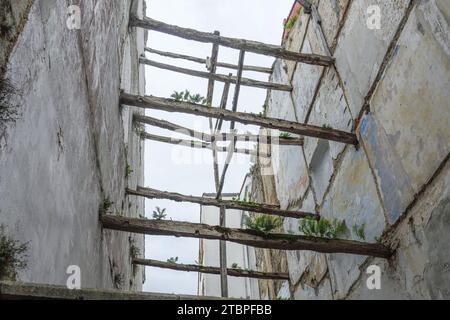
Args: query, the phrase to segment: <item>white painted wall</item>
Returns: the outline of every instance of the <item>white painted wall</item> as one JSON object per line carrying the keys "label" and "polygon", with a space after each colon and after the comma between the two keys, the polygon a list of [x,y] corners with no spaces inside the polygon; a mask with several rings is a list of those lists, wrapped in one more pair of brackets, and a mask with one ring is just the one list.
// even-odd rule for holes
{"label": "white painted wall", "polygon": [[[256,258],[254,248],[234,243],[227,242],[227,265],[230,269],[233,263],[237,263],[240,268],[247,269],[256,270]],[[258,279],[240,278],[228,276],[228,284],[229,296],[235,298],[242,298],[259,299]],[[204,274],[199,273],[198,290],[199,295],[212,296],[221,296],[220,275]],[[198,262],[205,266],[220,266],[219,241],[215,240],[200,240],[200,251],[204,251],[203,260]],[[201,223],[212,225],[220,225],[219,219],[220,211],[218,207],[202,206],[201,208],[200,219]],[[243,212],[238,210],[227,210],[227,215],[226,226],[232,228],[242,228],[242,216]],[[231,200],[232,196],[223,198]]]}

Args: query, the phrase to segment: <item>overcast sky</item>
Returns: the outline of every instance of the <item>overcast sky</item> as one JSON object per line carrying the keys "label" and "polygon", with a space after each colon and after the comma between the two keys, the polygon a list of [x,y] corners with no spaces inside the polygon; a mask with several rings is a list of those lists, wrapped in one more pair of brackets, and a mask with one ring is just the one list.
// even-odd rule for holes
{"label": "overcast sky", "polygon": [[[217,30],[224,36],[242,38],[280,45],[283,29],[283,20],[289,13],[294,0],[229,0],[225,1],[211,0],[147,0],[147,16],[168,23],[209,32]],[[212,162],[212,154],[210,150],[194,150],[184,147],[146,141],[145,149],[145,185],[157,189],[201,196],[205,192],[215,192]],[[169,98],[173,91],[187,90],[206,96],[207,80],[183,75],[169,71],[146,67],[146,94]],[[146,258],[165,261],[171,257],[179,257],[179,263],[194,263],[198,258],[198,239],[146,236]],[[147,268],[144,291],[184,294],[197,294],[197,273],[191,273],[152,268]],[[205,58],[211,55],[212,45],[189,41],[156,32],[150,32],[148,46],[156,49]],[[160,200],[146,200],[146,216],[150,219],[155,206],[167,209],[168,219],[193,222],[199,222],[200,207],[198,205]],[[244,178],[250,167],[250,157],[243,155],[237,155],[231,165],[225,181],[224,192],[239,192]],[[238,111],[260,113],[266,96],[264,89],[241,87]],[[209,132],[208,120],[184,114],[174,114],[156,111],[147,111],[147,115],[169,121],[205,132]],[[205,71],[205,66],[187,61],[170,59],[146,53],[147,57],[160,62],[173,64],[182,67]],[[271,67],[274,59],[258,55],[246,53],[245,64]],[[237,64],[239,51],[220,47],[219,54],[219,61]],[[213,106],[218,106],[222,95],[223,84],[216,83],[215,88]],[[269,75],[251,72],[244,72],[244,77],[267,81]],[[171,132],[147,126],[146,131],[159,135],[172,136]],[[236,128],[241,132],[251,131],[258,132],[256,127],[237,125]],[[227,109],[231,108],[234,86],[231,86]],[[235,70],[218,68],[217,73],[227,74]],[[219,161],[222,167],[226,155],[222,155]],[[224,131],[228,131],[230,123],[224,123]],[[239,147],[250,147],[242,143]]]}

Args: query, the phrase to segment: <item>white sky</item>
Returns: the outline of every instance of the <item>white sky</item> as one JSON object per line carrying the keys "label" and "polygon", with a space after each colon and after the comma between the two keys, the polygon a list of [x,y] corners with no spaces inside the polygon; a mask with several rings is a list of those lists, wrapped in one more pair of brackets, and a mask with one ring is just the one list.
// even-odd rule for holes
{"label": "white sky", "polygon": [[[209,32],[217,30],[224,36],[248,39],[280,45],[283,29],[283,20],[289,13],[294,0],[229,0],[225,1],[211,0],[147,0],[147,16],[168,23]],[[201,196],[205,192],[215,192],[212,162],[212,154],[210,150],[192,150],[188,148],[147,141],[145,148],[145,185],[157,189]],[[146,66],[146,94],[162,97],[169,97],[175,91],[187,90],[206,96],[207,80]],[[179,263],[194,263],[198,258],[198,239],[146,236],[146,258],[165,261],[169,258],[179,256]],[[197,294],[197,273],[191,273],[146,267],[146,281],[144,291],[184,294]],[[148,46],[156,49],[205,58],[211,55],[212,45],[189,41],[156,32],[150,32]],[[199,205],[161,200],[146,200],[146,216],[150,219],[155,206],[167,209],[168,219],[193,222],[199,222]],[[229,167],[223,192],[239,192],[243,180],[250,167],[250,158],[245,155],[238,155]],[[238,111],[260,113],[266,97],[265,90],[256,88],[241,87]],[[148,115],[209,133],[208,119],[183,114],[174,114],[156,111],[147,111]],[[187,61],[170,59],[146,53],[147,57],[160,62],[173,64],[182,67],[205,71],[205,66]],[[274,59],[255,54],[247,53],[244,64],[271,67]],[[239,51],[220,47],[219,54],[219,61],[237,64]],[[222,95],[223,84],[216,82],[213,106],[218,106]],[[267,81],[269,75],[244,71],[244,77]],[[146,131],[160,135],[171,136],[171,132],[147,126]],[[237,125],[236,128],[241,132],[247,131],[258,132],[256,127]],[[233,100],[234,86],[231,85],[227,108],[230,109]],[[227,74],[235,70],[218,68],[217,73]],[[226,155],[220,158],[220,173]],[[224,131],[228,131],[229,123],[225,122],[223,127]],[[241,143],[239,147],[250,147]]]}

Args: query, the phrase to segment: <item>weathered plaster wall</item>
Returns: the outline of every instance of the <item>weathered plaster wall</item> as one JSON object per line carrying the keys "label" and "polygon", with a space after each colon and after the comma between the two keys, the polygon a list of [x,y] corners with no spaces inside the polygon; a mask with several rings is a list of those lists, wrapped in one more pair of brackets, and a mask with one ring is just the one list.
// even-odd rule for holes
{"label": "weathered plaster wall", "polygon": [[[304,147],[282,147],[271,152],[277,196],[282,207],[317,212],[329,219],[345,219],[348,229],[345,238],[370,242],[381,241],[396,248],[395,256],[389,261],[345,254],[319,254],[305,251],[287,253],[292,297],[299,299],[394,298],[450,298],[450,282],[442,280],[448,277],[450,228],[449,213],[448,162],[450,147],[450,14],[450,4],[444,0],[392,1],[345,0],[327,1],[316,1],[327,43],[336,60],[335,67],[325,68],[276,60],[272,81],[293,84],[293,93],[270,92],[266,115],[358,133],[360,148],[306,137]],[[289,50],[325,54],[315,31],[315,23],[303,11],[285,45]],[[382,290],[367,290],[366,285],[366,266],[377,263],[382,269]],[[372,30],[367,27],[368,5],[378,5],[381,10],[381,30]],[[285,219],[285,231],[298,232],[298,222],[292,219]],[[365,239],[359,239],[352,229],[352,225],[365,226]]]}
{"label": "weathered plaster wall", "polygon": [[0,7],[2,10],[0,13],[0,73],[5,71],[10,54],[27,20],[28,14],[32,4],[33,4],[33,0],[17,0],[13,1],[9,0],[0,0]]}
{"label": "weathered plaster wall", "polygon": [[[70,1],[35,0],[29,15],[10,57],[8,75],[16,87],[18,94],[13,98],[20,106],[22,117],[8,129],[8,138],[2,145],[0,151],[0,220],[20,242],[29,241],[29,267],[20,274],[20,280],[54,284],[66,284],[66,267],[77,264],[82,270],[82,287],[107,288],[142,289],[142,269],[132,269],[130,261],[130,248],[133,242],[143,251],[143,238],[127,234],[102,230],[98,220],[99,211],[108,197],[113,203],[109,212],[137,217],[143,210],[143,201],[125,199],[125,189],[128,184],[133,186],[143,178],[142,145],[131,125],[130,109],[119,105],[120,88],[136,93],[143,92],[143,73],[137,59],[144,43],[144,33],[128,28],[129,12],[143,14],[143,1],[81,1],[81,30],[70,30],[66,27],[67,11]],[[129,177],[124,177],[127,161],[133,170]]]}

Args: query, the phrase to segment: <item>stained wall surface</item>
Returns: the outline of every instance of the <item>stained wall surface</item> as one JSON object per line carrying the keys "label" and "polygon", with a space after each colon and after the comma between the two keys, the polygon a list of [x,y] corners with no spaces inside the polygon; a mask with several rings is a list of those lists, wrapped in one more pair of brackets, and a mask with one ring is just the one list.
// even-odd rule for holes
{"label": "stained wall surface", "polygon": [[[273,153],[274,178],[278,200],[283,208],[317,212],[327,219],[345,220],[348,230],[344,238],[375,243],[381,241],[396,249],[394,257],[388,261],[361,256],[342,254],[321,254],[305,251],[287,253],[291,284],[291,294],[294,299],[421,298],[450,299],[449,269],[450,213],[449,202],[450,94],[450,3],[444,0],[398,1],[341,0],[331,1],[314,1],[318,8],[327,45],[336,59],[335,66],[327,68],[280,60],[275,61],[272,81],[293,85],[292,93],[270,92],[268,98],[266,115],[356,133],[360,142],[359,148],[339,143],[306,137],[304,147],[281,147]],[[325,49],[316,31],[318,25],[303,10],[285,44],[286,49],[308,53],[325,54]],[[366,285],[367,267],[372,264],[380,266],[382,271],[382,290],[369,290]],[[374,4],[381,14],[380,29],[372,28]],[[285,221],[285,230],[299,234],[297,221],[289,219]],[[357,235],[353,226],[364,227],[364,239]]]}
{"label": "stained wall surface", "polygon": [[[28,268],[19,273],[21,281],[55,284],[65,284],[68,276],[65,271],[72,264],[81,268],[81,286],[87,288],[103,288],[142,289],[143,269],[131,267],[130,247],[136,246],[143,255],[143,237],[129,234],[102,230],[99,221],[99,212],[106,208],[109,213],[137,217],[144,212],[142,200],[125,198],[125,187],[143,183],[143,146],[131,123],[131,112],[139,112],[118,104],[121,89],[137,94],[144,92],[143,71],[138,62],[139,53],[143,51],[145,32],[128,28],[129,13],[141,15],[144,11],[143,1],[82,1],[80,5],[80,29],[69,29],[67,25],[69,3],[65,1],[37,0],[32,3],[22,30],[11,53],[7,74],[17,91],[11,102],[19,107],[20,115],[15,124],[10,124],[0,149],[0,221],[19,242],[29,242]],[[106,198],[113,204],[107,209],[104,205]],[[132,171],[125,175],[127,163]],[[13,7],[20,2],[12,1]]]}

